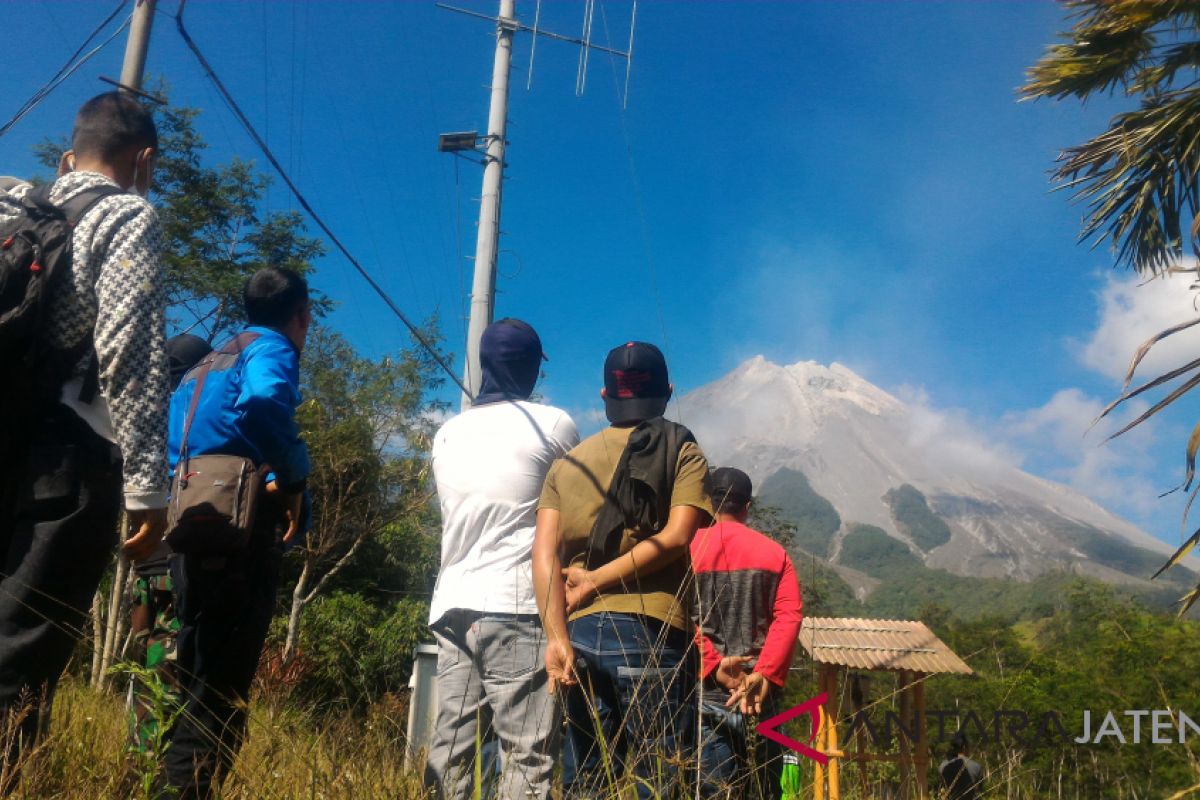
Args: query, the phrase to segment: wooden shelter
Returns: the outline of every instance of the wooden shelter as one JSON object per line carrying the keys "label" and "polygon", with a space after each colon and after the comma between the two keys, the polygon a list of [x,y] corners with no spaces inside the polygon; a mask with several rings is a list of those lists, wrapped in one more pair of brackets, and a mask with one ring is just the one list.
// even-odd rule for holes
{"label": "wooden shelter", "polygon": [[[874,761],[898,762],[900,770],[900,797],[926,800],[930,796],[927,781],[930,757],[925,725],[924,680],[935,674],[973,674],[973,670],[921,622],[851,618],[803,618],[799,643],[818,669],[818,694],[825,692],[829,697],[822,710],[820,730],[813,747],[829,756],[827,765],[814,764],[814,800],[840,800],[840,767],[842,761],[858,761],[864,796],[868,790],[867,763]],[[843,671],[893,673],[897,679],[898,720],[911,726],[915,740],[900,734],[900,754],[872,753],[867,750],[862,726],[855,726],[855,753],[842,752],[838,731],[842,707],[839,685]],[[850,720],[865,710],[865,699],[860,675],[851,672]]]}

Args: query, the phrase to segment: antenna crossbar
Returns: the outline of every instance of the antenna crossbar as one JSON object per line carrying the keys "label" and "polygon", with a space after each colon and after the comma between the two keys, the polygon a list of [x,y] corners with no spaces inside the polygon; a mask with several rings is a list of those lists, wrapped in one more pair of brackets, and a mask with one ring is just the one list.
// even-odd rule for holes
{"label": "antenna crossbar", "polygon": [[534,28],[515,21],[442,3],[435,3],[436,7],[477,18],[489,20],[510,30],[535,33],[539,37],[544,37],[573,44],[626,59],[630,59],[630,53],[596,44],[584,39],[557,34],[539,27]]}

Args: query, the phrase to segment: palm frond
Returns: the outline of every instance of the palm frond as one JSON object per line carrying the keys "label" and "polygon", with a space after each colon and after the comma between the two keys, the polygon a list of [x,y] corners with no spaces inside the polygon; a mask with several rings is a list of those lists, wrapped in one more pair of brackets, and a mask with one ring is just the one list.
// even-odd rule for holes
{"label": "palm frond", "polygon": [[1140,345],[1132,358],[1122,385],[1122,393],[1128,388],[1137,367],[1155,344],[1164,339],[1176,333],[1180,332],[1200,323],[1200,317],[1198,317],[1170,327],[1152,336]]}
{"label": "palm frond", "polygon": [[1123,393],[1104,408],[1092,423],[1093,427],[1121,404],[1140,395],[1145,392],[1195,369],[1200,367],[1200,358],[1161,375],[1133,390]]}
{"label": "palm frond", "polygon": [[1184,490],[1190,488],[1195,475],[1195,467],[1197,455],[1197,451],[1200,450],[1200,423],[1198,423],[1190,434],[1186,448],[1185,457],[1185,479],[1183,485]]}
{"label": "palm frond", "polygon": [[1196,545],[1200,540],[1200,529],[1197,529],[1175,552],[1170,558],[1151,578],[1152,580],[1156,578],[1169,568],[1179,563]]}
{"label": "palm frond", "polygon": [[1173,402],[1188,391],[1200,384],[1200,374],[1191,377],[1182,385],[1173,391],[1165,398],[1161,400],[1135,419],[1124,426],[1104,441],[1109,441],[1127,432],[1151,417]]}
{"label": "palm frond", "polygon": [[1027,72],[1028,82],[1019,89],[1025,99],[1044,97],[1059,99],[1072,96],[1083,99],[1097,93],[1110,93],[1119,87],[1125,87],[1127,92],[1145,91],[1144,86],[1168,85],[1176,70],[1188,66],[1188,52],[1169,51],[1164,55],[1155,52],[1160,33],[1174,29],[1180,20],[1195,12],[1196,3],[1146,0],[1070,0],[1064,3],[1074,19],[1073,30],[1059,34],[1065,41],[1050,46],[1045,55]]}
{"label": "palm frond", "polygon": [[1062,184],[1074,188],[1073,200],[1088,204],[1079,238],[1112,243],[1118,264],[1133,267],[1137,272],[1162,273],[1176,265],[1183,252],[1181,217],[1187,213],[1189,221],[1200,209],[1200,87],[1146,98],[1139,109],[1115,116],[1108,130],[1088,141],[1063,152],[1053,177]]}
{"label": "palm frond", "polygon": [[1178,614],[1179,617],[1183,617],[1200,596],[1200,585],[1198,585],[1186,595],[1179,600],[1182,606]]}

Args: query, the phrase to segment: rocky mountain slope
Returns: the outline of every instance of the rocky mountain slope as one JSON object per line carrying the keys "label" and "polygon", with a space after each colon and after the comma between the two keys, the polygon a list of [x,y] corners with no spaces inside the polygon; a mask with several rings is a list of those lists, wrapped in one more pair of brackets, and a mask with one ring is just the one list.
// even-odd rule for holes
{"label": "rocky mountain slope", "polygon": [[[864,569],[861,560],[882,533],[899,544],[918,564],[962,576],[1031,580],[1050,572],[1075,572],[1110,582],[1142,586],[1173,549],[1076,491],[1017,469],[986,447],[943,432],[927,412],[909,406],[838,363],[828,367],[808,361],[782,367],[757,356],[724,377],[681,398],[676,416],[694,431],[714,465],[737,465],[752,475],[761,498],[798,524],[797,546],[831,562]],[[1188,581],[1192,576],[1177,568],[1168,574],[1170,584]]]}

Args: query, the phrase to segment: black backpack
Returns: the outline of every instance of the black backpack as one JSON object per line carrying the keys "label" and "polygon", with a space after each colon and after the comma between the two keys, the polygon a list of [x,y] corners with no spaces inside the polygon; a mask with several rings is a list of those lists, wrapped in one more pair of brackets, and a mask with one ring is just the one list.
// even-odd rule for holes
{"label": "black backpack", "polygon": [[115,186],[100,186],[84,191],[59,206],[49,201],[49,185],[31,190],[20,201],[23,213],[0,226],[0,374],[4,382],[0,395],[0,451],[19,443],[19,433],[28,430],[30,421],[40,408],[57,403],[62,385],[69,379],[74,368],[89,352],[93,352],[92,373],[96,367],[91,336],[69,351],[50,346],[44,329],[48,305],[56,287],[71,279],[72,235],[75,224],[102,198],[121,192]]}

